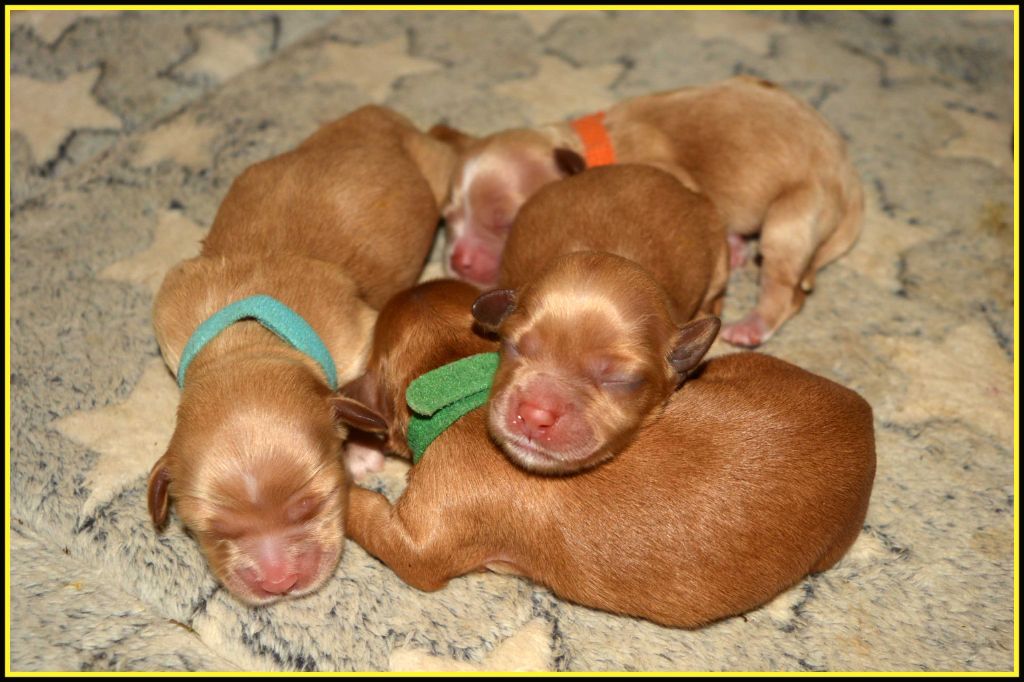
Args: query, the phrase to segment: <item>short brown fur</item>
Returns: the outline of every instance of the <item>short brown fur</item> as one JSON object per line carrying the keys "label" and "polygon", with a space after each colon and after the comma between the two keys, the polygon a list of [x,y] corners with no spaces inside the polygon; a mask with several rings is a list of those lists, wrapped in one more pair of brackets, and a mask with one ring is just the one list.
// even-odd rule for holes
{"label": "short brown fur", "polygon": [[[448,148],[415,129],[404,117],[380,107],[368,106],[322,128],[294,150],[250,167],[233,183],[218,212],[200,256],[180,263],[168,273],[154,303],[154,324],[162,355],[176,374],[184,346],[198,325],[225,306],[252,294],[270,294],[302,316],[324,341],[336,365],[339,382],[350,380],[362,370],[377,307],[398,290],[413,283],[428,252],[439,217],[438,195],[446,184],[453,158]],[[152,467],[148,505],[155,526],[164,525],[173,498],[180,518],[198,540],[216,577],[238,598],[256,604],[313,591],[329,577],[341,555],[348,476],[340,454],[344,430],[337,429],[329,399],[332,394],[320,366],[256,322],[243,321],[229,327],[205,346],[188,368],[174,434],[165,455]]]}
{"label": "short brown fur", "polygon": [[[602,610],[645,618],[663,625],[692,628],[758,607],[811,572],[824,571],[838,561],[858,536],[868,507],[875,466],[872,410],[855,392],[779,360],[752,352],[714,358],[672,398],[661,417],[647,425],[618,458],[574,476],[556,477],[532,475],[511,463],[487,437],[485,409],[471,411],[435,440],[409,475],[407,488],[394,506],[376,492],[353,486],[349,494],[346,534],[420,590],[438,590],[454,577],[485,569],[517,573],[546,586],[561,598]],[[472,333],[470,316],[462,311],[446,318],[450,330],[420,346],[403,341],[420,324],[439,327],[438,310],[463,311],[477,294],[467,284],[435,281],[418,296],[401,293],[379,317],[370,369],[395,362],[409,374],[393,371],[387,400],[396,405],[410,380],[436,363],[476,352],[485,341]]]}
{"label": "short brown fur", "polygon": [[[564,473],[597,463],[617,454],[651,411],[660,408],[714,341],[717,326],[700,336],[701,348],[681,336],[681,327],[700,313],[718,314],[728,274],[725,228],[709,200],[686,189],[675,177],[650,166],[623,164],[595,169],[543,187],[519,211],[504,252],[498,286],[515,289],[515,306],[495,329],[506,343],[490,400],[490,428],[497,442],[522,466],[550,473]],[[546,409],[544,427],[536,426],[527,416],[533,408]],[[684,353],[693,360],[675,368],[670,359]]]}
{"label": "short brown fur", "polygon": [[[840,137],[817,111],[779,87],[761,79],[741,76],[710,85],[684,88],[626,100],[606,110],[605,124],[618,161],[651,164],[674,174],[690,189],[706,194],[718,209],[737,249],[743,238],[759,233],[762,259],[760,299],[753,312],[722,330],[724,338],[737,345],[756,346],[768,339],[786,320],[801,309],[806,294],[813,289],[816,271],[849,250],[860,232],[863,212],[863,190]],[[537,127],[530,136],[519,130],[504,131],[478,139],[447,129],[439,135],[461,154],[444,211],[448,219],[449,253],[463,252],[461,270],[481,288],[491,287],[506,234],[487,223],[488,209],[473,197],[476,182],[499,182],[518,187],[538,187],[561,177],[554,156],[559,148],[584,153],[583,144],[567,122]],[[518,188],[502,196],[490,191],[485,201],[499,201],[507,214],[529,197]],[[523,158],[549,158],[546,168],[522,165]],[[470,251],[482,265],[470,269]]]}

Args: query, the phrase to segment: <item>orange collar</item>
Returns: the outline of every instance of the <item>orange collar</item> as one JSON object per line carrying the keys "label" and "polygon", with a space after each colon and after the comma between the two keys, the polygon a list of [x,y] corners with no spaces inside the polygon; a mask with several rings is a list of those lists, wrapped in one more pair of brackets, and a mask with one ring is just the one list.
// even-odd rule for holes
{"label": "orange collar", "polygon": [[616,160],[613,146],[604,123],[605,112],[598,112],[571,121],[571,125],[583,143],[586,163],[588,168],[597,166],[614,164]]}

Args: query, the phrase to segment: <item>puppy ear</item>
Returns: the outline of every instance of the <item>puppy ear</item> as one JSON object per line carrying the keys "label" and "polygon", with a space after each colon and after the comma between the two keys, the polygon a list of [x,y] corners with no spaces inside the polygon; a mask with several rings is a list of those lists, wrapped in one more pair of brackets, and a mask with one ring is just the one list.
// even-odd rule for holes
{"label": "puppy ear", "polygon": [[442,123],[434,125],[428,132],[430,136],[453,147],[456,151],[461,153],[467,149],[477,138]]}
{"label": "puppy ear", "polygon": [[168,516],[169,500],[169,487],[171,480],[167,461],[171,451],[167,451],[154,465],[150,473],[148,481],[148,510],[155,528],[159,531],[165,525]]}
{"label": "puppy ear", "polygon": [[579,173],[586,169],[586,163],[584,158],[576,152],[567,148],[556,148],[554,151],[554,157],[556,165],[562,173],[568,176],[574,175]]}
{"label": "puppy ear", "polygon": [[365,373],[339,389],[338,393],[330,399],[335,421],[371,433],[386,433],[389,427],[381,403],[379,387],[374,377],[369,373]]}
{"label": "puppy ear", "polygon": [[369,433],[384,433],[388,431],[388,426],[384,417],[374,410],[356,400],[342,396],[334,396],[331,401],[336,421]]}
{"label": "puppy ear", "polygon": [[700,362],[711,346],[718,334],[721,324],[720,318],[711,316],[689,322],[681,327],[676,338],[675,345],[668,358],[670,364],[679,375],[680,385],[686,377]]}
{"label": "puppy ear", "polygon": [[504,319],[515,309],[516,301],[515,291],[511,289],[497,289],[485,293],[478,297],[472,307],[472,315],[482,328],[487,331],[495,331]]}
{"label": "puppy ear", "polygon": [[451,178],[457,162],[457,155],[453,147],[421,132],[416,131],[405,139],[405,148],[427,181],[435,198],[436,203],[440,206],[444,203],[448,195]]}

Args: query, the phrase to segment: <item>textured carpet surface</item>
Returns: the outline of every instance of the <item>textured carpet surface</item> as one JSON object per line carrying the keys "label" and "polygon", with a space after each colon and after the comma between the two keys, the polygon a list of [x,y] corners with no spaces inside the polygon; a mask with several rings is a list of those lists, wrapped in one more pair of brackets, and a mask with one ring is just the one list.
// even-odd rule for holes
{"label": "textured carpet surface", "polygon": [[[1010,12],[269,12],[14,12],[11,24],[12,171],[11,286],[11,653],[13,670],[1010,670],[1013,662],[1013,20]],[[571,605],[523,579],[493,574],[468,575],[435,594],[416,592],[351,542],[327,587],[307,598],[253,610],[238,603],[214,582],[197,547],[175,521],[164,535],[154,534],[145,511],[145,476],[169,440],[179,393],[160,358],[149,318],[154,291],[169,266],[194,253],[230,183],[248,164],[293,147],[319,125],[368,102],[386,103],[426,127],[442,119],[476,133],[592,112],[628,96],[728,77],[738,72],[771,78],[812,103],[844,134],[869,194],[865,228],[853,251],[823,271],[805,309],[761,349],[859,390],[875,409],[878,458],[876,485],[863,533],[847,557],[831,571],[807,579],[760,610],[695,631],[676,630]],[[751,264],[733,273],[724,318],[737,320],[755,300],[757,270]],[[397,497],[407,467],[392,460],[368,485]]]}

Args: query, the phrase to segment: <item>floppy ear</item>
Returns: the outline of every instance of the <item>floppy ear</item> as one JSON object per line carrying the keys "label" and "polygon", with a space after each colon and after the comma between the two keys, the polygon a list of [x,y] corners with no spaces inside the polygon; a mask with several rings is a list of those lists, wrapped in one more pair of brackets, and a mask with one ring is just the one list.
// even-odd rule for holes
{"label": "floppy ear", "polygon": [[472,307],[472,314],[474,318],[485,331],[495,331],[501,323],[515,308],[516,298],[515,291],[511,289],[497,289],[483,294],[477,298]]}
{"label": "floppy ear", "polygon": [[464,152],[477,138],[442,123],[434,125],[428,132],[430,136],[447,144],[454,148],[458,152]]}
{"label": "floppy ear", "polygon": [[405,139],[405,148],[427,181],[435,198],[436,203],[440,206],[444,203],[449,191],[449,187],[452,175],[457,163],[457,154],[452,146],[430,136],[418,132],[409,136]]}
{"label": "floppy ear", "polygon": [[556,148],[554,151],[554,157],[556,165],[562,173],[568,176],[574,175],[579,173],[586,169],[586,163],[584,158],[576,152],[567,148]]}
{"label": "floppy ear", "polygon": [[171,481],[167,461],[170,454],[168,450],[154,465],[150,473],[148,481],[148,508],[154,527],[159,531],[165,524],[168,516],[169,500],[169,485]]}
{"label": "floppy ear", "polygon": [[386,433],[388,429],[387,419],[381,404],[379,388],[374,377],[368,373],[364,374],[345,385],[330,399],[335,421],[371,433]]}
{"label": "floppy ear", "polygon": [[670,364],[679,375],[679,385],[687,376],[700,362],[711,346],[718,334],[721,324],[720,319],[712,316],[689,322],[681,327],[676,338],[675,345],[668,358]]}
{"label": "floppy ear", "polygon": [[371,433],[384,433],[388,431],[388,427],[384,417],[372,409],[356,400],[342,396],[336,396],[331,399],[335,420],[357,429]]}

